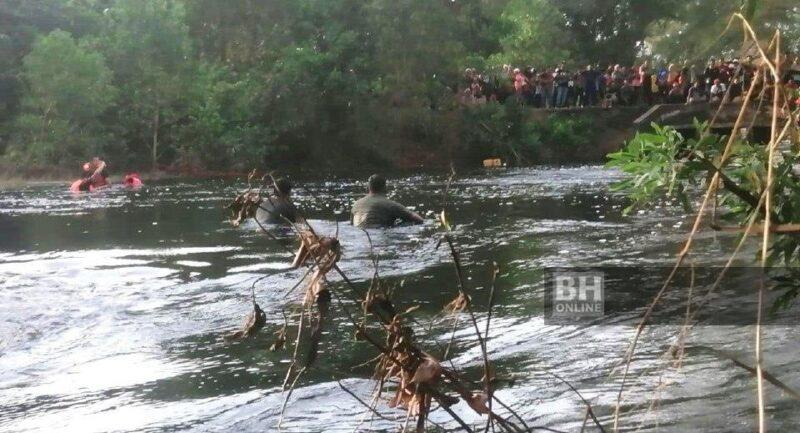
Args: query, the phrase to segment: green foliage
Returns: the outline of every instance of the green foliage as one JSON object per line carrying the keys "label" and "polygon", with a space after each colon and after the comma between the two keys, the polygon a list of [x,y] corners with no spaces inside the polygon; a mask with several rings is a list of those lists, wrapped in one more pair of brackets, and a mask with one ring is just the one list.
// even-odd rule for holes
{"label": "green foliage", "polygon": [[189,103],[186,121],[176,126],[176,136],[178,163],[189,166],[217,169],[233,168],[245,170],[265,157],[267,146],[274,132],[266,126],[253,121],[251,112],[258,103],[259,82],[251,76],[239,76],[224,68],[207,65],[201,65],[194,80],[189,85],[185,96]]}
{"label": "green foliage", "polygon": [[800,6],[795,6],[792,8],[787,10],[785,32],[783,36],[788,51],[796,53],[800,52]]}
{"label": "green foliage", "polygon": [[[704,189],[714,173],[719,172],[721,181],[718,204],[723,211],[721,217],[728,223],[743,228],[754,215],[758,221],[763,221],[765,210],[757,204],[767,184],[766,164],[768,159],[768,148],[762,144],[739,139],[734,140],[728,159],[721,163],[727,138],[708,134],[699,139],[691,138],[687,139],[670,127],[662,128],[654,124],[654,133],[639,134],[620,151],[609,156],[609,166],[619,169],[628,175],[626,179],[614,185],[614,189],[628,194],[633,202],[631,207],[640,206],[664,196],[678,198],[687,205],[700,188]],[[773,191],[773,203],[770,216],[772,225],[791,224],[800,219],[800,179],[792,168],[800,162],[796,149],[781,154],[774,166]],[[783,267],[796,268],[800,261],[800,240],[795,234],[774,233],[767,260],[770,267]],[[798,292],[795,278],[786,278],[786,274],[796,272],[791,269],[776,269],[784,295],[775,307],[789,305]],[[705,129],[705,124],[697,124],[698,134]]]}
{"label": "green foliage", "polygon": [[[512,98],[501,104],[493,102],[468,108],[461,112],[460,151],[466,158],[474,161],[495,157],[514,163],[547,162],[559,162],[558,154],[565,149],[575,150],[587,145],[592,145],[589,141],[591,124],[587,117],[568,117],[557,114],[553,114],[542,120],[531,120],[529,111]],[[570,155],[582,153],[570,151]],[[517,156],[521,157],[524,161],[517,161]]]}
{"label": "green foliage", "polygon": [[541,138],[538,130],[533,123],[524,121],[525,112],[516,101],[509,99],[504,105],[495,102],[476,106],[462,111],[461,125],[464,125],[460,132],[461,153],[472,160],[499,157],[506,161],[513,161],[515,151],[529,154],[535,151],[541,143]]}
{"label": "green foliage", "polygon": [[32,162],[45,164],[59,162],[63,159],[74,160],[76,156],[84,156],[92,151],[99,151],[102,145],[103,136],[98,118],[111,107],[117,93],[111,82],[111,72],[105,64],[103,56],[75,42],[69,33],[56,30],[35,43],[32,50],[23,61],[23,76],[28,86],[28,92],[23,101],[24,114],[18,117],[15,123],[16,137],[11,149],[13,159],[28,159]]}
{"label": "green foliage", "polygon": [[503,64],[524,65],[537,65],[542,66],[559,64],[569,58],[569,47],[570,39],[569,34],[566,30],[566,19],[557,8],[553,6],[546,0],[511,0],[506,6],[498,21],[499,28],[503,29],[503,35],[499,41],[503,51],[490,57],[490,62],[497,67]]}
{"label": "green foliage", "polygon": [[557,148],[564,148],[575,147],[588,144],[591,145],[596,145],[596,143],[588,143],[591,137],[592,123],[588,117],[564,117],[556,115],[551,115],[548,120],[543,124],[543,128],[541,133],[543,142]]}
{"label": "green foliage", "polygon": [[[780,28],[791,33],[792,29],[797,29],[800,22],[797,17],[798,9],[796,0],[741,0],[743,1],[701,2],[677,2],[672,7],[672,12],[653,21],[647,30],[647,41],[656,56],[671,62],[694,62],[700,67],[712,56],[719,57],[721,53],[730,57],[740,57],[743,38],[740,22],[736,21],[728,28],[728,23],[733,13],[741,13],[748,18],[757,33],[766,41],[770,39],[775,29]],[[785,38],[785,46],[798,48],[797,38]]]}
{"label": "green foliage", "polygon": [[122,92],[123,97],[118,115],[120,124],[127,134],[125,138],[129,152],[135,155],[149,155],[151,163],[155,166],[164,155],[173,152],[177,144],[171,139],[175,124],[179,123],[187,114],[189,104],[187,100],[188,88],[197,74],[196,64],[191,61],[191,46],[187,28],[184,22],[184,11],[181,4],[171,0],[117,0],[112,7],[105,10],[104,32],[93,43],[107,54],[111,66],[115,72],[115,79]]}
{"label": "green foliage", "polygon": [[612,190],[626,192],[632,200],[632,204],[624,210],[626,214],[635,207],[652,201],[663,196],[676,197],[683,203],[688,203],[684,182],[689,182],[694,179],[686,174],[685,167],[676,160],[686,146],[686,142],[681,134],[671,127],[663,127],[653,124],[654,133],[637,133],[633,139],[629,141],[623,149],[618,152],[609,155],[608,166],[619,169],[625,173],[632,176],[612,186]]}
{"label": "green foliage", "polygon": [[[741,40],[738,36],[710,42],[709,32],[721,31],[730,13],[741,9],[742,2],[693,2],[634,0],[167,0],[5,0],[0,7],[0,157],[6,160],[66,164],[99,151],[120,167],[184,165],[219,169],[255,166],[267,159],[271,165],[312,162],[320,168],[404,160],[423,155],[511,152],[512,147],[533,163],[548,149],[556,149],[548,159],[557,160],[557,148],[582,146],[588,129],[583,122],[558,116],[533,122],[520,106],[490,104],[464,110],[453,98],[466,67],[476,67],[498,86],[511,87],[498,66],[509,63],[519,66],[583,65],[587,62],[626,63],[634,60],[637,42],[648,36],[656,52],[665,56],[735,47]],[[760,29],[780,27],[789,35],[800,33],[800,13],[790,0],[760,0],[753,10]],[[49,44],[67,44],[65,51],[45,56],[37,41],[55,31],[68,32],[72,37],[53,36]],[[363,161],[352,161],[352,154],[361,155]],[[799,39],[786,36],[788,45]]]}
{"label": "green foliage", "polygon": [[[629,64],[633,62],[636,54],[636,44],[644,39],[648,27],[651,23],[673,16],[675,8],[688,2],[677,0],[560,0],[552,2],[566,18],[568,36],[573,40],[575,60],[580,64],[590,63],[612,64],[616,63]],[[714,2],[699,2],[705,4]]]}
{"label": "green foliage", "polygon": [[89,121],[106,110],[113,100],[115,91],[110,86],[111,72],[106,66],[102,55],[77,44],[69,33],[56,30],[37,42],[32,51],[23,61],[24,67],[23,74],[29,86],[30,107],[43,113],[47,112],[56,115],[66,115],[75,120]]}

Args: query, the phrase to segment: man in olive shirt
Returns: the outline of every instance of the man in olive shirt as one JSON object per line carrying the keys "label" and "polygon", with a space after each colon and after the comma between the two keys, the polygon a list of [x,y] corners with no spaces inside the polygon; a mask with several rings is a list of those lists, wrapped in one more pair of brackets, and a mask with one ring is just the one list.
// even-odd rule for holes
{"label": "man in olive shirt", "polygon": [[394,226],[397,220],[404,222],[416,224],[420,224],[424,222],[423,218],[400,204],[385,197],[386,187],[386,180],[381,176],[376,174],[369,177],[368,188],[368,194],[355,202],[352,208],[352,217],[351,222],[355,225],[361,228],[382,228]]}
{"label": "man in olive shirt", "polygon": [[284,178],[276,179],[274,187],[275,194],[270,195],[262,202],[261,207],[257,210],[256,217],[260,222],[265,223],[280,224],[288,222],[286,221],[296,222],[297,216],[296,208],[291,201],[291,183]]}

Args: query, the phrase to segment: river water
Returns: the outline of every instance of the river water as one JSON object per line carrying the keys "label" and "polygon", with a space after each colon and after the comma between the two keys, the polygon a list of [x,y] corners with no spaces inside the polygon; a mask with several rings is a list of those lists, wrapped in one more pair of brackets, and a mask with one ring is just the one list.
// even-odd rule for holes
{"label": "river water", "polygon": [[[37,185],[0,193],[0,432],[275,432],[284,395],[280,389],[292,352],[266,350],[284,321],[282,312],[300,303],[300,292],[286,293],[304,272],[289,269],[294,239],[287,229],[271,228],[281,243],[264,236],[252,221],[235,228],[226,223],[222,205],[242,186],[228,181],[171,181],[155,182],[136,192],[113,189],[92,195],[71,196],[64,185]],[[502,382],[497,394],[531,424],[569,432],[581,430],[585,407],[574,393],[546,372],[555,373],[572,383],[593,406],[601,422],[610,432],[620,375],[608,375],[623,357],[642,309],[618,312],[602,323],[554,323],[544,318],[544,268],[559,266],[624,266],[636,269],[670,266],[692,223],[679,210],[662,205],[624,217],[625,199],[609,191],[609,184],[620,176],[599,166],[482,172],[457,178],[450,191],[450,213],[479,322],[484,323],[492,261],[500,265],[497,299],[487,349]],[[711,351],[689,350],[679,370],[661,357],[679,328],[661,323],[644,331],[623,397],[622,431],[755,431],[756,384],[751,374]],[[394,288],[396,305],[417,306],[415,328],[420,344],[439,357],[450,336],[453,320],[440,309],[455,296],[456,287],[451,258],[444,247],[437,248],[440,231],[432,215],[440,210],[446,177],[422,175],[390,179],[393,197],[430,218],[426,225],[370,232],[381,277]],[[351,323],[335,306],[315,368],[299,382],[284,415],[284,432],[397,431],[397,423],[370,416],[361,405],[338,387],[337,379],[366,401],[371,397],[370,367],[355,367],[377,355],[369,345],[354,341]],[[367,235],[346,223],[348,208],[364,189],[363,183],[350,179],[327,181],[298,182],[295,200],[319,233],[339,233],[345,254],[339,265],[357,284],[366,285],[374,270]],[[800,346],[791,320],[777,320],[764,330],[765,369],[788,385],[800,389]],[[753,319],[735,318],[695,327],[688,345],[714,347],[753,365]],[[456,326],[452,364],[475,381],[480,379],[481,354],[467,319],[461,318]],[[772,431],[800,431],[799,403],[767,383],[767,422]],[[256,338],[226,344],[221,337],[238,327],[249,310],[250,285],[259,277],[255,294],[269,321]],[[691,260],[698,267],[721,264],[733,240],[703,231]],[[615,280],[619,298],[643,302],[652,295],[637,278]],[[723,287],[718,299],[739,305],[753,304],[753,287]],[[457,428],[440,409],[430,418],[445,428]],[[482,422],[461,403],[453,408],[469,422]],[[387,418],[403,417],[401,412],[378,405]],[[677,291],[666,302],[678,305],[684,292]],[[753,260],[752,247],[743,254],[743,265]]]}

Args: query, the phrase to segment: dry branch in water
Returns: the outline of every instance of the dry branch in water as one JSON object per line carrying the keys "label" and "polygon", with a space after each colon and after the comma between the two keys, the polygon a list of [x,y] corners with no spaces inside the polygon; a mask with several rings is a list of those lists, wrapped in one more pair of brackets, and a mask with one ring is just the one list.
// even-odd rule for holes
{"label": "dry branch in water", "polygon": [[443,308],[443,311],[450,313],[457,313],[462,312],[466,310],[470,303],[469,297],[463,292],[459,292],[459,294],[449,303]]}
{"label": "dry branch in water", "polygon": [[255,218],[257,210],[262,202],[262,199],[257,192],[247,191],[247,192],[237,195],[230,204],[225,207],[231,211],[230,223],[235,227],[239,226],[244,221],[249,218]]}
{"label": "dry branch in water", "polygon": [[253,309],[247,316],[241,329],[236,331],[229,335],[223,338],[227,341],[232,341],[249,337],[251,337],[264,327],[266,323],[266,314],[254,300],[253,305]]}
{"label": "dry branch in water", "polygon": [[[415,416],[415,431],[423,433],[427,424],[435,424],[427,419],[434,402],[458,424],[462,431],[473,432],[473,428],[449,407],[462,400],[478,415],[487,417],[486,425],[494,431],[521,432],[531,430],[520,415],[494,395],[494,376],[486,351],[486,342],[479,329],[465,285],[459,256],[450,235],[443,236],[451,252],[458,282],[458,296],[444,308],[452,313],[468,312],[483,355],[483,378],[467,379],[453,368],[446,368],[441,361],[421,348],[410,325],[414,320],[409,316],[419,307],[397,308],[391,300],[391,291],[380,281],[377,259],[373,253],[373,264],[376,268],[369,288],[365,291],[357,287],[337,265],[342,256],[342,247],[337,237],[321,236],[301,217],[302,224],[292,225],[300,242],[291,265],[295,269],[306,265],[308,269],[295,287],[303,285],[306,290],[301,304],[292,358],[283,386],[286,392],[279,423],[279,427],[293,390],[302,375],[316,364],[324,326],[328,319],[331,300],[335,300],[339,309],[353,325],[356,338],[377,350],[378,356],[363,365],[374,364],[373,377],[377,382],[372,405],[367,407],[371,413],[378,413],[373,406],[383,398],[388,407],[405,410],[405,425]],[[249,187],[247,192],[238,195],[230,207],[237,223],[253,217],[261,198]],[[254,314],[237,336],[251,335],[265,325],[266,317],[257,305],[253,294]],[[269,350],[277,350],[285,346],[288,320],[284,313],[284,327],[274,333],[277,337]],[[349,306],[342,302],[341,297],[349,298],[364,314],[360,322]],[[492,408],[493,401],[509,413],[509,419],[498,415]],[[342,280],[331,284],[326,276],[333,270]],[[308,347],[304,363],[299,360],[301,346]],[[260,223],[260,229],[275,239]],[[489,309],[495,303],[492,293]],[[558,431],[544,427],[535,427],[542,430]],[[497,272],[496,267],[493,274],[493,285]],[[483,389],[474,389],[481,382]],[[490,331],[487,319],[486,334]]]}
{"label": "dry branch in water", "polygon": [[278,351],[283,349],[287,340],[288,319],[284,311],[284,326],[274,333],[276,337],[269,349],[269,350],[273,352]]}

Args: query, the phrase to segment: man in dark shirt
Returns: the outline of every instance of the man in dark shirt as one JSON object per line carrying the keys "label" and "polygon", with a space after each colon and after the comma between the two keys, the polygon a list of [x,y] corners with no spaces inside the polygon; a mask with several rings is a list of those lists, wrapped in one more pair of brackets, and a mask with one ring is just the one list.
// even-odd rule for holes
{"label": "man in dark shirt", "polygon": [[282,178],[275,180],[275,194],[270,195],[264,199],[256,214],[256,218],[263,223],[277,223],[296,222],[297,214],[296,208],[291,201],[291,184],[287,179]]}
{"label": "man in dark shirt", "polygon": [[695,81],[688,91],[686,103],[688,104],[702,102],[706,101],[706,96],[703,88],[700,81]]}
{"label": "man in dark shirt", "polygon": [[557,69],[555,78],[556,88],[556,107],[565,107],[567,104],[567,99],[569,88],[569,81],[570,79],[568,74],[565,70],[561,69]]}
{"label": "man in dark shirt", "polygon": [[424,222],[423,218],[400,204],[385,197],[386,189],[386,181],[382,176],[375,174],[370,177],[368,183],[368,194],[354,203],[351,211],[352,215],[351,222],[360,228],[384,228],[394,226],[397,220],[408,223],[416,224],[420,224]]}
{"label": "man in dark shirt", "polygon": [[599,72],[590,65],[587,65],[586,70],[581,73],[584,80],[584,89],[586,96],[585,106],[594,106],[597,102],[597,98],[599,86],[598,87]]}

